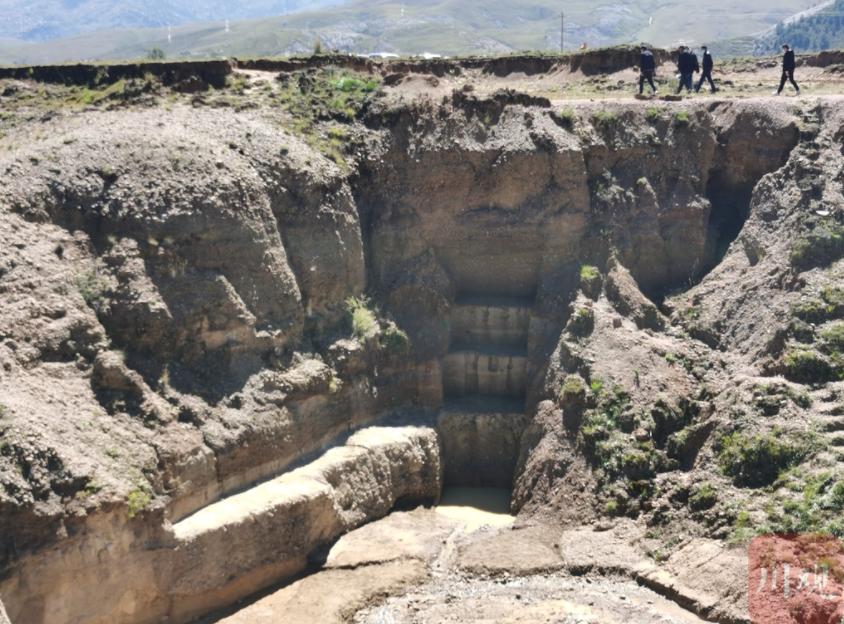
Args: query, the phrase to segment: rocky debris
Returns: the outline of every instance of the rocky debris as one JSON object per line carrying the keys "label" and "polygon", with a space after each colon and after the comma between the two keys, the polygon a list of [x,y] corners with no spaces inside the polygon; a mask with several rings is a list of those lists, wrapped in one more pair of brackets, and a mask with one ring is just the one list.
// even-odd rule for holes
{"label": "rocky debris", "polygon": [[641,293],[638,286],[628,271],[618,263],[614,262],[607,275],[606,282],[606,289],[607,297],[622,317],[631,318],[636,324],[639,329],[649,329],[657,331],[664,329],[665,325],[665,320],[655,305]]}
{"label": "rocky debris", "polygon": [[317,622],[327,624],[342,624],[349,621],[349,616],[382,596],[400,593],[424,581],[427,576],[424,563],[414,560],[400,560],[350,569],[329,569],[319,574],[307,577],[241,610],[235,614],[217,621],[223,624],[270,624],[277,621],[280,613],[294,622]]}
{"label": "rocky debris", "polygon": [[[663,568],[646,559],[636,544],[638,530],[629,523],[601,532],[580,528],[563,531],[541,523],[512,529],[471,528],[434,510],[418,509],[411,512],[398,512],[345,535],[331,548],[324,567],[316,573],[255,601],[221,621],[228,622],[269,621],[283,610],[297,614],[305,621],[382,621],[435,622],[447,617],[469,622],[479,617],[507,621],[576,615],[587,622],[629,621],[630,609],[636,609],[637,621],[703,622],[695,613],[728,621],[742,621],[734,605],[714,604],[711,599],[731,583],[738,588],[734,575],[740,571],[741,560],[713,541],[693,541],[679,551],[688,557],[687,563],[679,556]],[[698,584],[686,585],[697,569],[704,578]],[[653,590],[638,588],[633,579]],[[490,616],[490,604],[495,606],[495,616]]]}

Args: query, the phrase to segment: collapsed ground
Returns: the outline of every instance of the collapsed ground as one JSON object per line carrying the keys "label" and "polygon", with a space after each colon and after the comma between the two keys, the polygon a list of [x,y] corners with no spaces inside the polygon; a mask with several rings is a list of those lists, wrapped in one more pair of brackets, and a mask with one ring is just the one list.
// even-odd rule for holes
{"label": "collapsed ground", "polygon": [[[677,553],[716,552],[728,562],[751,536],[769,531],[844,530],[838,518],[844,506],[844,355],[844,223],[840,101],[836,96],[631,102],[608,101],[628,91],[636,74],[622,63],[609,78],[571,67],[542,71],[515,60],[478,69],[436,64],[428,68],[251,67],[227,75],[217,88],[191,76],[174,81],[151,74],[106,84],[68,86],[14,78],[2,82],[0,225],[0,470],[1,596],[13,621],[150,621],[162,615],[186,620],[302,570],[340,535],[399,506],[436,500],[443,484],[509,486],[519,526],[601,527],[591,540],[630,547],[629,562],[591,561],[585,568],[614,569],[635,578],[641,556],[683,578],[695,562]],[[302,496],[284,503],[302,518],[319,518],[306,536],[293,521],[283,534],[309,548],[264,562],[259,529],[229,530],[226,500],[244,489],[274,502],[273,477]],[[696,601],[705,616],[741,619],[743,597],[714,582],[715,606]],[[835,88],[838,73],[831,64],[806,71],[808,91]],[[776,69],[742,67],[746,93],[763,87]],[[137,571],[133,586],[102,576],[119,560]],[[547,546],[565,562],[574,556],[557,542]],[[269,509],[248,497],[256,518]],[[198,578],[169,583],[195,567]],[[228,539],[237,553],[213,550]],[[583,570],[555,560],[552,569]]]}

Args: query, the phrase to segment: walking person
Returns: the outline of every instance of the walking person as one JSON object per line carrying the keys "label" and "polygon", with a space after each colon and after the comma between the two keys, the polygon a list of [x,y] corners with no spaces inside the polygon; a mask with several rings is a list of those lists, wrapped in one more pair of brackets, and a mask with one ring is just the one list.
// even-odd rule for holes
{"label": "walking person", "polygon": [[772,95],[780,95],[785,85],[787,80],[791,82],[795,89],[798,96],[800,95],[800,89],[794,78],[794,73],[796,66],[796,61],[794,52],[788,44],[783,44],[782,48],[784,53],[782,61],[782,74],[780,84],[778,90]]}
{"label": "walking person", "polygon": [[705,81],[708,81],[712,93],[716,93],[716,88],[712,77],[712,73],[714,65],[713,57],[709,51],[707,46],[702,46],[702,53],[703,57],[702,62],[702,71],[700,79],[696,86],[695,91],[699,92]]}
{"label": "walking person", "polygon": [[643,44],[640,49],[640,61],[639,66],[640,70],[639,85],[639,94],[642,95],[643,93],[645,81],[649,83],[653,94],[658,93],[654,81],[656,65],[654,56],[651,50]]}
{"label": "walking person", "polygon": [[676,92],[679,96],[684,87],[690,94],[693,88],[692,82],[695,69],[695,59],[686,46],[681,46],[678,52],[680,52],[677,63],[680,79]]}

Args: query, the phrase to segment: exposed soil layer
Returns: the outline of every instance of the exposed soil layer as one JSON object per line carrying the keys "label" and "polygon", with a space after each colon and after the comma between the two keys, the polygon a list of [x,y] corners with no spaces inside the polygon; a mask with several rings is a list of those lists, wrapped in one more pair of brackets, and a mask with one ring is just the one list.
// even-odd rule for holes
{"label": "exposed soil layer", "polygon": [[[667,617],[743,621],[741,542],[766,530],[840,530],[844,414],[842,118],[840,98],[709,98],[680,102],[559,101],[536,85],[588,79],[586,56],[576,72],[537,56],[396,67],[396,80],[320,58],[306,66],[223,68],[220,88],[196,73],[173,80],[128,77],[99,91],[1,78],[0,224],[0,597],[14,623],[187,622],[321,568],[253,606],[264,618],[300,608],[302,621],[470,619],[493,609],[512,617],[622,618],[625,604],[648,622]],[[513,530],[471,532],[455,519],[415,507],[437,503],[445,484],[510,490]],[[589,589],[565,574],[620,574]],[[682,612],[629,582],[638,581],[697,615]],[[630,51],[614,51],[588,61],[597,69]],[[320,606],[311,598],[332,585],[344,589]],[[400,546],[396,527],[419,537]]]}

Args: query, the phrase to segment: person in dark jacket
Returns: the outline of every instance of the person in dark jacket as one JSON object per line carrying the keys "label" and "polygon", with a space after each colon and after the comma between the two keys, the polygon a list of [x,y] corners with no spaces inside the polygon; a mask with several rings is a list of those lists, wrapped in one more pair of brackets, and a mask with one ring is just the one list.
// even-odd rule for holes
{"label": "person in dark jacket", "polygon": [[693,74],[696,70],[696,59],[686,46],[681,46],[677,64],[680,75],[680,81],[676,93],[680,94],[683,88],[686,88],[687,92],[691,93],[693,87],[692,83],[693,79]]}
{"label": "person in dark jacket", "polygon": [[656,65],[653,53],[643,44],[640,50],[640,59],[639,66],[640,70],[639,85],[639,95],[643,94],[645,81],[648,82],[654,94],[658,93],[654,81]]}
{"label": "person in dark jacket", "polygon": [[702,46],[702,54],[703,58],[702,63],[702,70],[700,79],[695,87],[695,91],[699,92],[705,80],[709,82],[712,94],[716,92],[716,88],[712,78],[712,71],[714,66],[714,62],[711,54],[709,51],[707,46]]}
{"label": "person in dark jacket", "polygon": [[787,80],[791,82],[795,89],[798,96],[800,95],[800,89],[794,78],[794,73],[796,66],[796,61],[794,52],[789,45],[785,44],[782,47],[784,53],[782,61],[782,72],[781,81],[778,89],[773,95],[778,95],[782,92]]}

